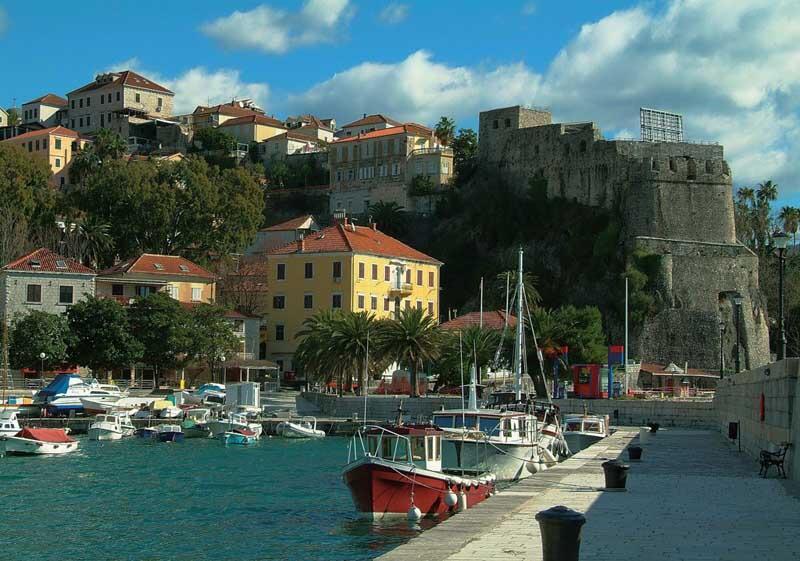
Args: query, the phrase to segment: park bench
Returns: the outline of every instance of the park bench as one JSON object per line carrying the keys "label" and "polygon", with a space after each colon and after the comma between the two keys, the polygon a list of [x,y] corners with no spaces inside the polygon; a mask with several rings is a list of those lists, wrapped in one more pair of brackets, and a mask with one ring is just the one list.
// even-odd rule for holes
{"label": "park bench", "polygon": [[759,462],[761,467],[759,473],[762,477],[766,477],[770,467],[774,465],[777,470],[779,475],[786,479],[786,474],[784,468],[785,457],[789,447],[791,444],[788,442],[782,442],[776,451],[761,450]]}

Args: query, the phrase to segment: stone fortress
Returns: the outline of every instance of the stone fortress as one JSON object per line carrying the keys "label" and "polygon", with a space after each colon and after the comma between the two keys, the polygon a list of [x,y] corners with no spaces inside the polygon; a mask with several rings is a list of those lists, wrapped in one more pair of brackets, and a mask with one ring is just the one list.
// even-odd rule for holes
{"label": "stone fortress", "polygon": [[733,293],[742,295],[740,326],[742,348],[741,369],[754,368],[770,362],[766,308],[759,289],[757,256],[736,240],[731,172],[720,145],[683,142],[650,142],[604,139],[596,123],[553,123],[550,111],[513,106],[479,113],[479,156],[482,166],[517,186],[526,187],[530,179],[537,176],[546,179],[548,197],[565,199],[621,213],[626,254],[640,248],[660,258],[660,276],[656,279],[658,312],[646,320],[641,329],[631,333],[630,357],[648,362],[669,363],[714,371],[720,368],[720,348],[724,353],[726,370],[734,367],[736,335]]}

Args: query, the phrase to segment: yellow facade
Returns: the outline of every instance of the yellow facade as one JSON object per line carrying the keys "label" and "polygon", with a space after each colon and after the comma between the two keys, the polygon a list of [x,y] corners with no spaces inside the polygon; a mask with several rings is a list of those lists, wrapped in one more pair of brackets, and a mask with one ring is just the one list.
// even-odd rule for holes
{"label": "yellow facade", "polygon": [[[267,256],[270,298],[266,332],[267,358],[276,362],[285,370],[293,370],[292,357],[299,343],[296,334],[302,330],[304,321],[319,310],[340,308],[346,311],[367,311],[379,318],[392,317],[399,308],[418,306],[435,318],[439,318],[440,263],[407,259],[355,253],[326,253],[299,253]],[[311,277],[307,279],[307,263],[311,268]],[[282,269],[284,278],[280,278]]]}
{"label": "yellow facade", "polygon": [[127,301],[138,296],[144,296],[148,293],[160,291],[165,292],[180,302],[187,303],[214,303],[216,296],[216,283],[203,280],[168,280],[163,277],[159,278],[152,276],[148,278],[142,277],[137,278],[127,277],[97,276],[96,281],[96,293],[97,297],[112,298],[123,301]]}
{"label": "yellow facade", "polygon": [[240,143],[260,142],[286,132],[285,128],[254,123],[250,122],[251,123],[225,124],[220,129],[234,137]]}
{"label": "yellow facade", "polygon": [[58,186],[68,183],[68,169],[74,155],[88,143],[86,139],[77,138],[73,131],[60,127],[56,127],[32,133],[27,133],[4,141],[18,145],[31,155],[46,159],[52,171],[51,183]]}

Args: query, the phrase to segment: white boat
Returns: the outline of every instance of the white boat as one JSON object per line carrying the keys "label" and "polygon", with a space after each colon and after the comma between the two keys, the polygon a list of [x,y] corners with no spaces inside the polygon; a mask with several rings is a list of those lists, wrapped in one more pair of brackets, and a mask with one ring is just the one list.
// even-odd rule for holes
{"label": "white boat", "polygon": [[53,413],[57,414],[72,411],[83,411],[82,398],[88,398],[98,403],[103,402],[110,403],[115,402],[127,395],[114,385],[100,384],[95,380],[88,382],[84,381],[78,374],[70,373],[59,373],[50,384],[38,392],[34,397],[33,405],[46,408]]}
{"label": "white boat", "polygon": [[3,411],[0,415],[0,437],[7,436],[13,436],[21,430],[17,417],[17,411]]}
{"label": "white boat", "polygon": [[283,421],[276,426],[276,435],[286,438],[293,438],[297,439],[308,438],[322,438],[326,436],[324,431],[317,429],[317,421],[315,417],[310,416],[306,416],[296,421]]}
{"label": "white boat", "polygon": [[563,434],[570,448],[573,452],[582,450],[604,438],[609,435],[609,416],[591,415],[586,413],[582,415],[573,415],[565,417],[563,428]]}
{"label": "white boat", "polygon": [[196,391],[183,391],[182,395],[184,403],[191,404],[224,404],[226,393],[226,388],[224,384],[210,383],[201,385]]}
{"label": "white boat", "polygon": [[184,440],[185,436],[180,425],[166,424],[156,426],[156,439],[160,442],[181,442]]}
{"label": "white boat", "polygon": [[169,406],[161,409],[158,416],[162,419],[173,419],[178,418],[183,416],[183,410],[178,407],[173,406]]}
{"label": "white boat", "polygon": [[238,445],[249,445],[255,443],[258,439],[257,435],[252,430],[241,428],[237,428],[230,431],[226,431],[220,435],[220,439],[227,445],[231,444]]}
{"label": "white boat", "polygon": [[85,398],[80,398],[85,413],[90,414],[97,414],[108,413],[118,411],[125,411],[132,415],[142,408],[153,402],[157,398],[137,397],[122,397],[114,401],[106,399],[98,399],[94,397],[89,397]]}
{"label": "white boat", "polygon": [[184,433],[186,438],[207,438],[211,436],[211,432],[207,425],[210,418],[210,410],[205,408],[186,409],[186,417],[181,424]]}
{"label": "white boat", "polygon": [[226,431],[230,431],[234,429],[248,429],[254,432],[259,439],[263,431],[263,426],[259,423],[254,423],[248,422],[247,415],[232,413],[226,417],[208,421],[207,426],[211,432],[213,438],[217,438]]}
{"label": "white boat", "polygon": [[75,451],[78,447],[78,442],[68,436],[64,429],[39,428],[24,428],[15,435],[2,437],[2,447],[5,454],[12,455],[34,455],[63,454]]}
{"label": "white boat", "polygon": [[127,412],[115,412],[117,413],[102,414],[97,416],[94,423],[88,428],[88,436],[89,440],[103,441],[114,440],[119,440],[134,434],[135,428]]}

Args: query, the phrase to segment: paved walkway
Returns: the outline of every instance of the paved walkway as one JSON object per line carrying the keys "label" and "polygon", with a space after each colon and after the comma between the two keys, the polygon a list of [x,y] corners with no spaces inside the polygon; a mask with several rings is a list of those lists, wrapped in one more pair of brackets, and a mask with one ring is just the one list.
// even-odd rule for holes
{"label": "paved walkway", "polygon": [[539,511],[561,504],[585,513],[587,520],[582,536],[581,561],[618,561],[623,559],[709,561],[800,560],[796,539],[800,532],[800,502],[781,480],[757,478],[758,463],[738,452],[716,432],[662,428],[644,447],[643,462],[631,462],[626,493],[600,492],[604,482],[602,460],[620,456],[629,442],[639,443],[635,432],[624,429],[552,469],[525,480],[485,502],[438,525],[378,559],[382,561],[506,561],[541,561],[541,536],[534,515]]}

